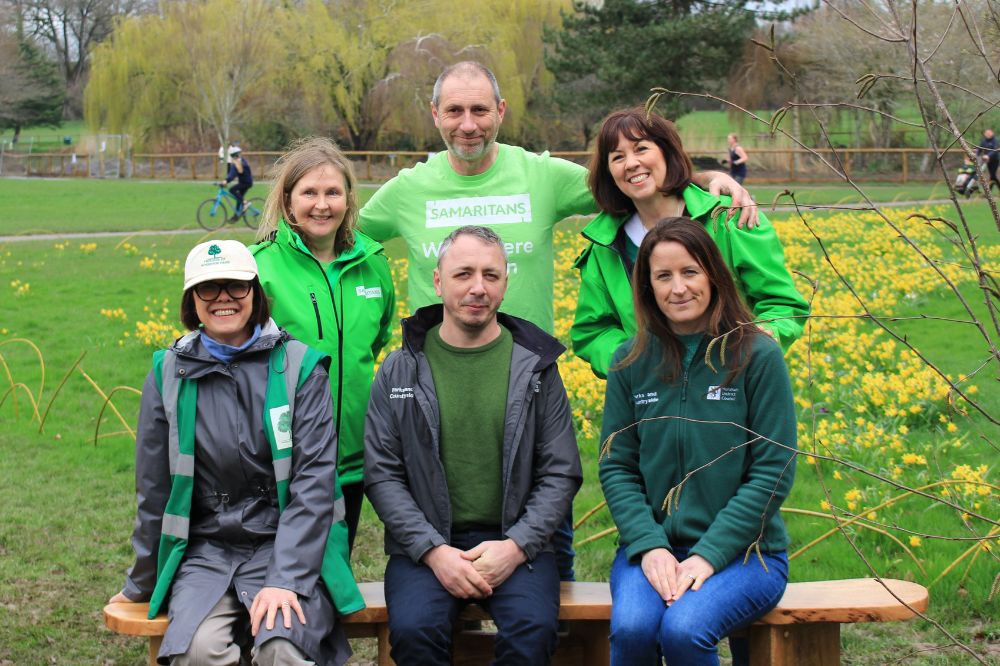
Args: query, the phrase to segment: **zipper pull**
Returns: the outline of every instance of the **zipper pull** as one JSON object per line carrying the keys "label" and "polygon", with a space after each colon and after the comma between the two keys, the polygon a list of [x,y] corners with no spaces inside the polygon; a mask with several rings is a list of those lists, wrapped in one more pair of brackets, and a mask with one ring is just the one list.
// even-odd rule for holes
{"label": "zipper pull", "polygon": [[686,369],[683,375],[682,396],[682,402],[686,402],[687,394],[688,376],[688,372]]}

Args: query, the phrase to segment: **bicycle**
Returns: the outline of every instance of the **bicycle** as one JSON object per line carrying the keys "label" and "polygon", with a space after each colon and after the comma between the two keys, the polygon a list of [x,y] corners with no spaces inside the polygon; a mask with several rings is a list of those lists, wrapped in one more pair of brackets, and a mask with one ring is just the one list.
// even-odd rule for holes
{"label": "bicycle", "polygon": [[[207,199],[200,203],[197,209],[196,218],[199,225],[207,231],[214,231],[229,223],[235,224],[240,218],[249,229],[257,229],[263,211],[264,201],[261,197],[255,197],[244,200],[243,210],[234,217],[230,216],[230,209],[236,200],[235,196],[223,186],[218,185],[218,190],[214,198]],[[227,197],[233,202],[226,202]]]}

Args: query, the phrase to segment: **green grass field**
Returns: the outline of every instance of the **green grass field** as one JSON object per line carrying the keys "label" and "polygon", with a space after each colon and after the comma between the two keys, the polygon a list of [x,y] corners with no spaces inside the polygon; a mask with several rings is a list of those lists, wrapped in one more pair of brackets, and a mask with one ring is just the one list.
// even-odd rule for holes
{"label": "green grass field", "polygon": [[[179,301],[182,265],[188,249],[208,234],[164,234],[127,237],[0,241],[0,301],[5,305],[0,327],[0,605],[7,612],[0,628],[0,664],[143,664],[145,642],[112,635],[101,627],[100,607],[119,587],[131,557],[128,539],[134,517],[133,442],[126,429],[134,426],[139,399],[128,390],[118,390],[113,399],[123,419],[107,410],[98,422],[105,395],[119,387],[140,387],[149,366],[152,348],[137,341],[145,329],[173,325]],[[194,229],[193,206],[211,190],[205,184],[114,181],[0,180],[0,236],[38,232],[121,231]],[[967,560],[932,588],[931,616],[988,661],[1000,656],[1000,621],[990,589],[998,570],[994,550],[979,557],[969,574],[962,576]],[[950,641],[925,621],[846,627],[844,632],[845,664],[884,664],[925,649],[905,664],[966,664],[969,656],[939,648]],[[916,551],[926,574],[889,540],[869,532],[852,532],[872,566],[882,575],[915,579],[929,585],[969,544],[928,539]],[[930,480],[954,463],[985,464],[995,484],[997,429],[981,416],[955,419],[971,444],[960,451],[939,451],[937,430],[914,430],[907,441],[907,450],[924,451],[931,459]],[[912,322],[899,327],[949,373],[968,372],[982,357],[966,327],[942,322]],[[871,575],[846,540],[836,534],[792,562],[793,581]],[[356,576],[367,581],[382,578],[381,529],[373,512],[366,506],[355,556]],[[939,506],[913,503],[893,518],[932,534],[967,535],[966,529]],[[615,540],[607,536],[578,548],[577,574],[580,580],[606,580]],[[603,499],[595,477],[597,441],[585,439],[580,442],[587,482],[574,503],[577,518]],[[800,462],[797,484],[785,506],[816,510],[823,497],[815,468]],[[895,315],[959,316],[952,297],[938,293],[903,306]],[[998,232],[989,211],[980,203],[965,208],[982,245],[997,248]],[[796,548],[822,533],[831,523],[818,517],[786,516]],[[980,398],[991,413],[1000,414],[995,368],[979,378]],[[813,203],[844,203],[845,191],[812,187]],[[578,540],[612,525],[605,510],[579,529]],[[997,520],[996,493],[979,510]],[[37,410],[46,419],[41,430],[27,391],[40,398]],[[251,232],[235,229],[224,236],[250,242]],[[359,663],[371,658],[371,644],[361,642]],[[969,300],[983,299],[967,282],[962,287]],[[791,226],[790,213],[773,214],[779,224]],[[401,259],[402,245],[392,242],[387,252]],[[32,347],[20,340],[30,340],[44,357],[41,364]],[[571,220],[562,226],[575,231],[583,222]]]}
{"label": "green grass field", "polygon": [[77,145],[84,136],[90,134],[90,130],[82,120],[64,122],[58,127],[39,127],[23,128],[20,137],[18,144],[12,147],[13,129],[0,130],[0,144],[6,144],[6,150],[13,150],[19,152],[27,152],[29,148],[33,152],[59,152],[69,147],[64,144],[64,137],[70,137],[72,145]]}
{"label": "green grass field", "polygon": [[[30,179],[0,179],[0,235],[27,235],[43,233],[81,233],[111,231],[193,231],[199,229],[195,219],[195,210],[201,201],[215,196],[215,187],[209,182],[78,179]],[[864,183],[864,191],[876,202],[943,200],[948,194],[943,185],[913,184]],[[864,200],[850,187],[832,185],[790,186],[799,205],[857,205]],[[754,195],[768,216],[771,204],[786,187],[751,187]],[[266,197],[269,187],[267,182],[258,182],[250,192],[251,196]],[[363,186],[359,191],[360,200],[365,202],[374,190]],[[784,195],[776,200],[779,206],[791,205],[791,199]]]}

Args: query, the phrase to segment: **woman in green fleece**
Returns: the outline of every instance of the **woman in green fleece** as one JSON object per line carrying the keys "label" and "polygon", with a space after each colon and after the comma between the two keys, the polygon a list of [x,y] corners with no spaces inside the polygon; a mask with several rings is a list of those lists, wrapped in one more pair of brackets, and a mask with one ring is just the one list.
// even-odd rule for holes
{"label": "woman in green fleece", "polygon": [[[667,218],[652,228],[638,248],[633,276],[637,335],[616,351],[608,378],[602,437],[605,444],[598,475],[621,538],[612,569],[611,664],[641,666],[648,664],[718,664],[716,645],[721,638],[761,617],[781,599],[787,580],[787,535],[778,511],[793,482],[796,422],[790,382],[779,344],[756,328],[716,245],[701,223],[685,218]],[[745,660],[745,644],[734,645],[734,664]],[[709,341],[724,335],[726,339],[708,350]]]}
{"label": "woman in green fleece", "polygon": [[581,286],[571,337],[574,353],[589,363],[597,377],[606,377],[614,350],[637,332],[633,315],[630,277],[637,249],[648,230],[660,219],[683,215],[701,222],[717,244],[743,298],[762,329],[788,348],[801,334],[810,307],[796,289],[785,264],[782,246],[771,223],[761,214],[757,228],[741,228],[726,222],[724,209],[730,205],[729,197],[713,196],[691,183],[693,166],[672,123],[639,107],[611,113],[601,127],[590,166],[589,187],[602,212],[581,232],[590,242],[575,264],[581,272]]}
{"label": "woman in green fleece", "polygon": [[357,230],[358,206],[355,177],[349,161],[331,140],[324,138],[308,138],[297,142],[276,163],[272,177],[274,184],[266,203],[255,246],[251,248],[259,267],[261,283],[270,303],[274,320],[301,342],[330,355],[332,362],[329,373],[339,451],[338,470],[344,497],[350,544],[353,548],[363,497],[363,439],[365,418],[376,357],[389,340],[395,309],[395,294],[389,266],[381,245]]}

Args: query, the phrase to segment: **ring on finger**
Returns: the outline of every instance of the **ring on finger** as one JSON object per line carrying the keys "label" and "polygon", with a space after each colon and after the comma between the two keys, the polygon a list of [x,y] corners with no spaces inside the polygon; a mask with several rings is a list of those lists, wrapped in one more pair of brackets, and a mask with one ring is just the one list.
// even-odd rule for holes
{"label": "ring on finger", "polygon": [[696,576],[689,574],[687,574],[687,578],[688,578],[691,580],[696,580]]}
{"label": "ring on finger", "polygon": [[287,601],[282,601],[281,604],[284,607],[289,607],[290,605],[289,601],[285,600]]}

